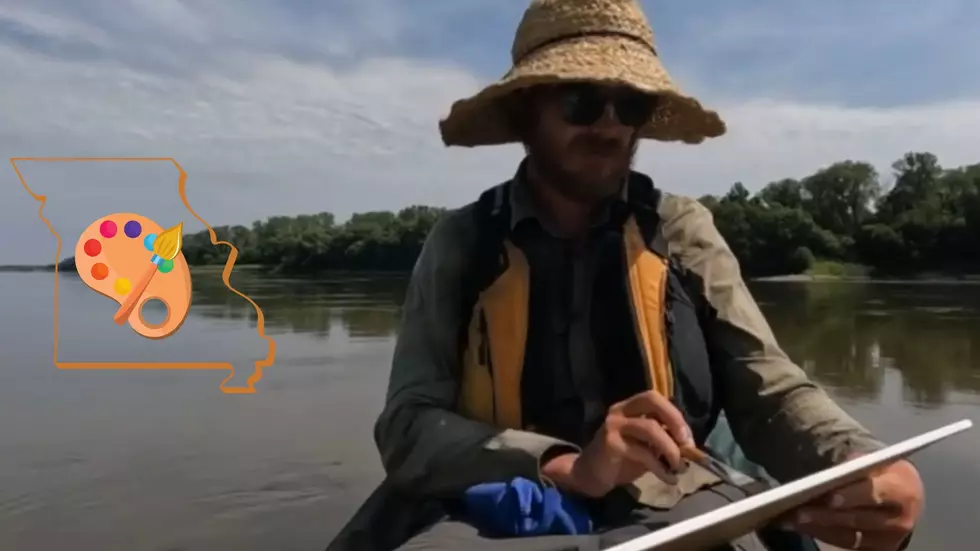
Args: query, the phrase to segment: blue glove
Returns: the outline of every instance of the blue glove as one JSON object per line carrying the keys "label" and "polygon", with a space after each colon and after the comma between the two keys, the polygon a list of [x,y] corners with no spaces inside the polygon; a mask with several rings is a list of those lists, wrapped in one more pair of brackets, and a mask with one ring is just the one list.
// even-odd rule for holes
{"label": "blue glove", "polygon": [[499,482],[476,485],[466,491],[464,497],[466,520],[484,534],[499,537],[513,537],[551,535],[576,535],[587,534],[592,531],[592,522],[584,505],[573,497],[564,495],[555,487],[543,487],[539,483],[518,477],[507,483]]}

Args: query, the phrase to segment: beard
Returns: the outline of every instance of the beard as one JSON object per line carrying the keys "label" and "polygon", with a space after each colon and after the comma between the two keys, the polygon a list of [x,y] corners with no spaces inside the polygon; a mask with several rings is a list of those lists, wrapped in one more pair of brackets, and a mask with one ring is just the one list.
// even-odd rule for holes
{"label": "beard", "polygon": [[545,182],[563,196],[574,203],[586,205],[594,205],[618,193],[633,164],[638,142],[635,137],[628,142],[606,138],[592,134],[582,134],[563,147],[539,138],[527,144],[529,161]]}

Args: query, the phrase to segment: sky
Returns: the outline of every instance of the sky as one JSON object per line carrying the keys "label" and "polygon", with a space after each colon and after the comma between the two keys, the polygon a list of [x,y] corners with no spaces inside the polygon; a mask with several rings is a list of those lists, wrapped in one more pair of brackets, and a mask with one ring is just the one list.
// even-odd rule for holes
{"label": "sky", "polygon": [[[470,95],[508,70],[511,40],[527,0],[37,0],[0,1],[0,156],[175,157],[187,172],[191,206],[213,225],[246,223],[271,216],[331,211],[342,221],[353,212],[398,209],[414,204],[457,207],[511,175],[522,153],[518,147],[446,148],[439,139],[437,124],[454,100]],[[980,30],[980,4],[973,0],[860,0],[699,0],[643,1],[663,60],[681,88],[719,112],[729,126],[727,135],[697,146],[651,142],[641,146],[636,165],[669,191],[695,196],[723,193],[737,180],[753,190],[782,177],[801,177],[835,161],[849,158],[871,162],[887,176],[891,162],[909,150],[932,150],[947,167],[980,161]],[[175,168],[162,163],[128,166],[30,163],[22,169],[30,187],[48,197],[47,215],[65,237],[63,257],[88,223],[117,209],[139,211],[166,226],[179,217],[190,232],[200,229],[178,203]],[[37,215],[38,203],[28,196],[10,166],[0,169],[0,264],[51,263],[55,254],[54,242]]]}

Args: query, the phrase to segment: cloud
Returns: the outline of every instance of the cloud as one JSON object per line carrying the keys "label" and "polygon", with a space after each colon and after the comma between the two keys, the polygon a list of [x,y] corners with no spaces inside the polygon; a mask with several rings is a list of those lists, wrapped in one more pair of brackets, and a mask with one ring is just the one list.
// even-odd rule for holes
{"label": "cloud", "polygon": [[34,35],[71,41],[78,41],[103,45],[107,42],[107,35],[99,29],[82,22],[47,13],[24,8],[15,4],[0,6],[0,18],[9,33],[21,32],[25,34]]}
{"label": "cloud", "polygon": [[[124,3],[93,0],[82,5],[54,0],[37,0],[0,6],[0,68],[8,75],[0,91],[0,151],[7,156],[174,156],[189,173],[191,194],[198,194],[197,210],[213,224],[246,223],[271,215],[330,210],[342,219],[354,211],[401,208],[410,204],[460,205],[511,174],[521,153],[518,148],[445,149],[438,138],[437,124],[453,100],[470,94],[505,70],[512,31],[525,2],[502,2],[494,12],[486,0],[460,2],[456,13],[433,1],[412,6],[383,0],[334,1],[327,12],[318,3],[146,0]],[[722,49],[746,48],[753,37],[772,42],[785,38],[786,31],[758,31],[783,20],[789,9],[770,15],[749,12],[712,35],[682,39],[678,36],[713,19],[675,9],[664,11],[660,42],[668,52],[679,52],[685,42],[711,62],[695,62],[691,57],[667,55],[683,86],[721,112],[731,128],[727,136],[697,147],[654,143],[642,146],[638,164],[669,190],[695,195],[723,192],[736,180],[753,189],[783,176],[802,176],[833,161],[848,158],[869,160],[887,174],[889,163],[908,150],[933,150],[947,166],[980,161],[980,94],[966,93],[962,80],[947,83],[957,93],[910,103],[852,103],[793,94],[786,82],[830,90],[834,85],[774,63],[771,77],[747,59],[754,85],[724,86],[725,78],[708,76],[712,67],[736,80],[743,67],[713,65]],[[10,173],[0,172],[0,229],[36,224],[35,206]],[[51,257],[41,235],[38,242],[3,243],[4,262],[46,262]],[[797,35],[810,28],[809,38],[844,33],[831,27],[842,16],[813,13],[811,29],[804,18],[794,23]],[[69,183],[53,177],[37,185],[54,193]],[[905,36],[904,17],[881,27],[898,36]],[[485,14],[483,29],[464,14]],[[949,13],[928,20],[941,29]],[[108,182],[85,182],[95,191]]]}

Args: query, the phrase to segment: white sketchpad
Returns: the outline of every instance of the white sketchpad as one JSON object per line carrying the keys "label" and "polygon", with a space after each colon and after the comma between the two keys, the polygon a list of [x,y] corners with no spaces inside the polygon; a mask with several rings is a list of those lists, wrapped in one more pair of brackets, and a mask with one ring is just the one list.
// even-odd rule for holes
{"label": "white sketchpad", "polygon": [[880,450],[761,493],[613,547],[606,551],[690,551],[708,549],[750,533],[795,508],[862,478],[874,469],[904,458],[933,444],[972,427],[972,420],[963,420],[903,441]]}

